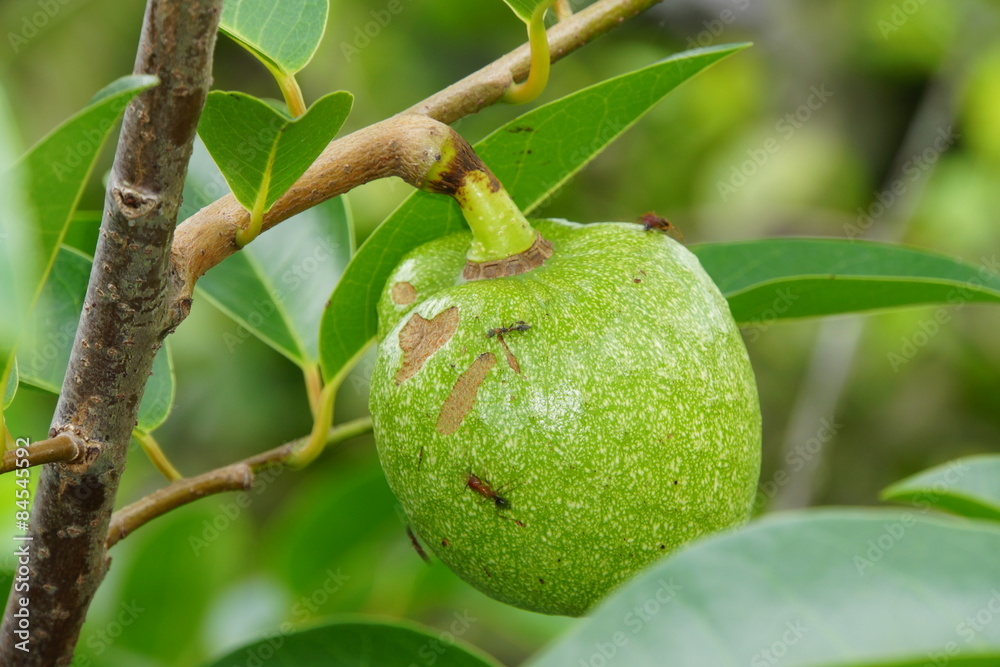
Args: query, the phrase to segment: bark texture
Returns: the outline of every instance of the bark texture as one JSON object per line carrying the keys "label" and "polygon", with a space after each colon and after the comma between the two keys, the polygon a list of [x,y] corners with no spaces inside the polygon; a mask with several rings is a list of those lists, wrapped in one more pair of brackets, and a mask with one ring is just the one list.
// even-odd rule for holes
{"label": "bark texture", "polygon": [[[50,434],[71,433],[85,443],[88,456],[81,462],[52,464],[43,467],[30,519],[27,592],[13,592],[9,598],[0,639],[0,665],[69,665],[88,607],[110,564],[105,544],[112,510],[146,381],[171,320],[166,296],[171,244],[196,125],[211,79],[211,64],[222,0],[150,0],[147,5],[134,72],[159,76],[160,85],[139,95],[127,109],[107,193],[104,215],[85,304]],[[29,639],[26,652],[19,647],[19,618],[15,616],[22,597],[28,598]]]}

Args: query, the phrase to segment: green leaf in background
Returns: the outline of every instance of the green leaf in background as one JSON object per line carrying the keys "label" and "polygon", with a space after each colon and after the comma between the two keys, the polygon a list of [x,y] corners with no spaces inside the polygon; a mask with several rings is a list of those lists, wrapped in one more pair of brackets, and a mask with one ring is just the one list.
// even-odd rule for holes
{"label": "green leaf in background", "polygon": [[963,522],[924,517],[907,511],[823,510],[775,515],[740,530],[699,541],[657,563],[615,591],[568,635],[526,665],[533,667],[564,667],[600,664],[633,667],[708,665],[714,667],[776,665],[786,667],[970,665],[1000,665],[1000,558],[1000,527],[988,522]]}
{"label": "green leaf in background", "polygon": [[7,379],[3,397],[2,408],[5,409],[11,405],[15,396],[19,381],[19,372],[15,357],[14,362],[11,366]]}
{"label": "green leaf in background", "polygon": [[[198,290],[248,332],[259,338],[301,367],[314,366],[319,359],[318,342],[319,326],[326,300],[346,267],[355,248],[353,226],[345,197],[337,197],[305,211],[266,232],[256,243],[250,244],[215,267],[198,281]],[[184,191],[185,211],[194,212],[228,192],[225,181],[201,143],[196,142]],[[233,350],[242,340],[242,330],[226,336],[227,347]]]}
{"label": "green leaf in background", "polygon": [[286,74],[293,74],[305,67],[312,58],[324,34],[329,8],[328,0],[226,0],[220,22],[220,30],[245,47],[271,69],[275,68]]}
{"label": "green leaf in background", "polygon": [[530,22],[532,16],[538,9],[552,5],[555,0],[503,0],[517,16],[526,23]]}
{"label": "green leaf in background", "polygon": [[348,92],[332,92],[316,101],[305,114],[293,120],[263,101],[244,93],[212,91],[208,96],[198,127],[199,135],[228,182],[236,199],[251,212],[261,215],[303,174],[337,133],[350,112],[353,98]]}
{"label": "green leaf in background", "polygon": [[925,471],[890,486],[881,493],[883,499],[911,503],[923,507],[931,507],[961,516],[1000,521],[1000,455],[982,455],[961,458]]}
{"label": "green leaf in background", "polygon": [[398,503],[389,488],[380,467],[376,464],[368,466],[352,465],[334,471],[326,471],[300,483],[285,504],[269,523],[259,558],[268,565],[269,571],[282,573],[285,585],[297,596],[308,596],[323,584],[330,571],[335,572],[346,565],[352,552],[368,549],[384,535],[387,528],[403,534],[404,526],[396,515]]}
{"label": "green leaf in background", "polygon": [[455,637],[465,629],[460,628],[461,617],[456,620],[454,630],[446,633],[408,623],[394,623],[352,618],[282,636],[280,645],[276,645],[274,638],[269,638],[239,649],[211,663],[208,667],[229,667],[235,664],[242,664],[247,655],[268,655],[267,667],[405,667],[409,665],[434,665],[438,667],[500,667],[500,664]]}
{"label": "green leaf in background", "polygon": [[117,80],[96,94],[92,102],[45,137],[28,152],[20,163],[27,189],[29,202],[37,214],[37,233],[45,266],[42,279],[55,260],[55,256],[82,191],[90,176],[94,162],[115,123],[131,100],[139,93],[158,84],[158,78],[147,75],[130,75]]}
{"label": "green leaf in background", "polygon": [[[529,213],[640,118],[673,89],[717,61],[747,46],[730,45],[686,52],[647,67],[594,85],[538,108],[505,125],[475,145],[476,152],[489,165],[522,210]],[[375,337],[377,326],[375,306],[388,275],[408,251],[431,240],[467,228],[457,205],[445,197],[419,192],[409,198],[377,228],[350,262],[325,311],[320,338],[321,361],[325,378],[331,378]]]}
{"label": "green leaf in background", "polygon": [[[211,638],[202,633],[204,620],[216,596],[245,572],[248,557],[253,553],[248,517],[240,515],[242,508],[234,502],[234,494],[224,494],[176,509],[146,526],[115,547],[119,608],[111,610],[109,622],[116,625],[92,625],[95,632],[81,641],[81,647],[99,645],[103,638],[104,646],[131,650],[132,660],[111,662],[98,653],[92,665],[197,664],[207,652]],[[178,584],[185,581],[184,595],[178,595]],[[117,627],[120,635],[111,637],[112,627]],[[149,662],[137,659],[135,655],[144,655]]]}
{"label": "green leaf in background", "polygon": [[[68,365],[73,343],[88,285],[92,262],[90,258],[76,250],[63,246],[59,250],[36,307],[31,318],[27,335],[18,350],[17,356],[21,382],[58,394]],[[152,377],[148,381],[140,408],[138,429],[150,433],[166,419],[172,406],[174,395],[174,379],[168,344],[164,344],[154,362]]]}
{"label": "green leaf in background", "polygon": [[0,86],[0,382],[5,384],[5,399],[0,408],[7,407],[16,392],[16,375],[12,369],[14,349],[28,315],[36,287],[41,281],[43,263],[40,257],[40,238],[33,232],[35,225],[24,197],[23,174],[13,168],[21,152],[13,120],[4,90]]}
{"label": "green leaf in background", "polygon": [[1000,279],[996,254],[983,258],[979,266],[957,259],[915,248],[882,243],[822,238],[778,238],[744,242],[692,245],[691,249],[728,300],[734,317],[740,324],[858,312],[921,304],[961,304],[969,302],[1000,302]]}

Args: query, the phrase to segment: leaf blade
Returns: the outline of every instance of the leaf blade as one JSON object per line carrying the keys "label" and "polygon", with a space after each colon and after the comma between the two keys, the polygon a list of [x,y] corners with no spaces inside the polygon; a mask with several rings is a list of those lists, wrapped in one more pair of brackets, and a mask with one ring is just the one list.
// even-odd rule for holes
{"label": "leaf blade", "polygon": [[324,34],[329,10],[328,0],[284,0],[278,3],[266,0],[226,0],[220,22],[220,29],[264,62],[277,68],[286,74],[294,74],[306,66],[312,59]]}
{"label": "leaf blade", "polygon": [[[243,330],[249,332],[301,367],[313,366],[318,359],[318,341],[319,325],[326,299],[340,278],[354,251],[354,231],[347,199],[341,196],[309,209],[265,233],[256,241],[215,267],[199,280],[197,291],[243,328],[226,335],[227,346],[232,352],[242,339]],[[196,141],[184,190],[185,212],[192,213],[228,192],[226,182],[201,142]]]}
{"label": "leaf blade", "polygon": [[354,667],[358,665],[411,665],[415,655],[429,655],[434,657],[434,664],[443,667],[500,667],[500,664],[462,642],[451,637],[446,643],[440,639],[440,633],[409,623],[367,620],[361,617],[348,617],[342,620],[284,635],[282,645],[275,647],[272,639],[265,639],[237,650],[211,663],[206,667],[222,667],[230,665],[247,654],[258,655],[260,650],[270,648],[266,654],[274,656],[267,661],[276,667],[299,667],[305,665],[323,665],[327,667]]}
{"label": "leaf blade", "polygon": [[1000,521],[1000,455],[982,455],[961,458],[922,472],[887,487],[881,494],[882,499],[910,503],[923,507],[931,507],[964,517]]}
{"label": "leaf blade", "polygon": [[264,200],[264,213],[308,168],[337,133],[349,114],[353,96],[343,91],[328,94],[318,100],[300,117],[291,119],[265,102],[242,92],[211,91],[208,95],[198,128],[199,135],[223,174],[237,200],[248,210],[253,210],[259,198]]}
{"label": "leaf blade", "polygon": [[995,259],[987,259],[979,266],[957,259],[915,248],[885,243],[817,238],[782,238],[741,242],[694,245],[690,248],[729,301],[734,318],[742,324],[876,310],[913,305],[976,302],[1000,302],[1000,274],[994,273]]}
{"label": "leaf blade", "polygon": [[[48,392],[59,394],[70,358],[76,330],[85,299],[91,271],[92,260],[81,252],[63,245],[59,250],[27,330],[34,335],[26,336],[17,354],[20,381]],[[149,433],[165,421],[172,407],[174,396],[174,381],[169,346],[166,342],[154,361],[153,374],[147,383],[141,404],[138,419],[140,429]]]}
{"label": "leaf blade", "polygon": [[[845,665],[924,665],[952,642],[964,659],[993,660],[1000,658],[1000,623],[984,628],[970,645],[959,632],[963,618],[1000,601],[1000,592],[986,590],[982,582],[999,580],[1000,564],[990,558],[976,558],[1000,548],[1000,528],[986,522],[947,521],[888,510],[824,510],[774,515],[738,531],[701,540],[649,568],[610,596],[567,636],[529,664],[533,667],[551,667],[584,664],[608,641],[615,652],[615,665],[656,665],[667,654],[674,665],[720,665],[768,664],[766,650],[779,643],[783,667]],[[611,642],[617,631],[623,642]]]}

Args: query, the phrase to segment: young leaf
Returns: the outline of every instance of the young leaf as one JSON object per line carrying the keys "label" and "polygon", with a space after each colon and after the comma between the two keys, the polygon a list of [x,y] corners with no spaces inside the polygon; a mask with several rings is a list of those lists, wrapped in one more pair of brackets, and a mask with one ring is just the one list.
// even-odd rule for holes
{"label": "young leaf", "polygon": [[979,266],[957,259],[910,247],[882,243],[818,238],[779,238],[744,242],[695,245],[691,248],[728,300],[735,319],[742,324],[866,311],[919,304],[960,304],[968,302],[1000,302],[1000,274],[996,273],[997,257],[984,258]]}
{"label": "young leaf", "polygon": [[1000,521],[1000,455],[983,455],[958,459],[923,472],[896,483],[885,489],[881,495],[882,499],[910,503],[923,507],[930,507],[961,516]]}
{"label": "young leaf", "polygon": [[337,133],[349,113],[353,98],[349,93],[341,91],[329,94],[316,101],[305,114],[293,120],[263,101],[244,93],[212,91],[208,96],[197,130],[205,145],[224,175],[236,199],[249,210],[257,221],[271,206],[308,168]]}
{"label": "young leaf", "polygon": [[[488,164],[523,211],[530,212],[639,119],[674,88],[717,61],[747,46],[732,45],[685,52],[650,66],[594,85],[531,111],[497,130],[474,147],[479,155]],[[375,305],[388,275],[406,252],[425,242],[467,228],[457,205],[444,197],[418,192],[405,201],[371,236],[355,255],[334,292],[324,315],[320,340],[321,360],[325,378],[331,378],[376,335]]]}
{"label": "young leaf", "polygon": [[[29,325],[28,332],[18,350],[17,356],[21,382],[58,394],[68,365],[76,330],[85,298],[91,270],[91,259],[76,250],[63,246],[59,250]],[[165,344],[158,354],[141,403],[138,428],[150,433],[165,420],[172,405],[174,393],[174,381],[168,345]]]}
{"label": "young leaf", "polygon": [[304,68],[313,57],[324,34],[329,8],[328,0],[230,0],[226,0],[220,22],[220,30],[241,44],[269,67],[289,75],[293,74]]}
{"label": "young leaf", "polygon": [[450,633],[445,642],[440,632],[408,623],[367,620],[359,617],[316,627],[282,636],[282,642],[276,645],[273,638],[266,638],[247,646],[242,647],[211,663],[208,667],[226,667],[241,662],[246,655],[269,655],[268,667],[299,667],[313,665],[328,667],[357,667],[361,665],[406,665],[417,664],[416,659],[433,658],[431,662],[423,662],[438,667],[500,667],[500,664],[454,637],[457,631]]}
{"label": "young leaf", "polygon": [[519,18],[526,23],[530,22],[534,12],[541,8],[553,4],[554,0],[503,0]]}
{"label": "young leaf", "polygon": [[[207,273],[198,283],[198,291],[248,331],[303,368],[314,366],[318,359],[318,339],[319,325],[326,299],[336,284],[354,251],[353,227],[345,197],[337,197],[305,211],[267,232],[261,241],[247,246]],[[228,192],[225,181],[200,142],[196,142],[184,191],[185,211],[195,211]],[[232,349],[241,342],[240,331],[226,335],[227,346]]]}
{"label": "young leaf", "polygon": [[1000,581],[1000,559],[991,557],[1000,550],[1000,526],[986,522],[959,522],[885,510],[812,510],[771,516],[740,530],[699,541],[660,561],[614,592],[569,634],[528,664],[532,667],[562,667],[593,664],[595,655],[614,655],[609,665],[662,665],[666,655],[670,665],[771,665],[780,657],[781,667],[856,666],[922,666],[959,657],[979,666],[1000,663],[1000,623],[975,621],[983,615],[995,620],[1000,605],[1000,592],[990,582]]}

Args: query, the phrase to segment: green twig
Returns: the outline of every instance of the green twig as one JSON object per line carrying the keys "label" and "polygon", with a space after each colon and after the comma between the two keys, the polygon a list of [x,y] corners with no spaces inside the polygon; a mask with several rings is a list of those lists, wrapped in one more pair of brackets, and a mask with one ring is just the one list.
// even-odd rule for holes
{"label": "green twig", "polygon": [[528,33],[531,52],[531,63],[527,79],[520,83],[511,85],[503,97],[503,101],[513,104],[521,104],[532,101],[543,92],[548,82],[551,60],[547,33],[545,26],[544,17],[549,5],[540,5],[533,13],[528,25]]}

